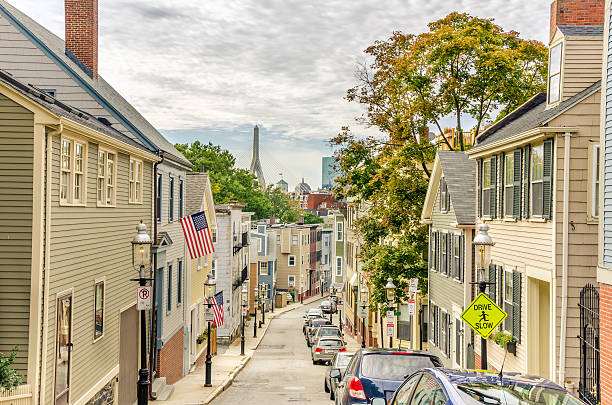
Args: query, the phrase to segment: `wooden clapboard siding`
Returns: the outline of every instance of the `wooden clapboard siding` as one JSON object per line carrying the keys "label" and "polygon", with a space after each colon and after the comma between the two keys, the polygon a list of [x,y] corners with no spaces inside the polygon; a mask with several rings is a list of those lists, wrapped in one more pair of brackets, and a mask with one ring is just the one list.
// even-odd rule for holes
{"label": "wooden clapboard siding", "polygon": [[597,81],[601,79],[601,69],[603,40],[599,37],[567,37],[564,42],[563,81],[562,99],[565,100],[578,93]]}
{"label": "wooden clapboard siding", "polygon": [[[53,403],[53,386],[56,331],[56,303],[57,293],[73,288],[73,344],[71,401],[77,400],[119,363],[119,312],[135,302],[135,282],[129,280],[138,274],[132,266],[130,242],[136,231],[136,226],[141,218],[147,226],[148,232],[152,232],[152,162],[143,162],[143,204],[128,204],[129,155],[117,151],[116,207],[97,207],[96,196],[97,155],[98,144],[87,142],[86,182],[87,202],[85,207],[59,206],[59,135],[51,136],[51,203],[49,287],[46,297],[48,308],[48,333],[46,353],[45,403]],[[99,340],[93,343],[94,314],[94,281],[105,278],[104,336]]]}
{"label": "wooden clapboard siding", "polygon": [[30,307],[30,291],[32,244],[33,183],[34,125],[34,114],[0,94],[0,353],[9,353],[13,346],[18,345],[18,354],[14,364],[17,371],[27,377]]}
{"label": "wooden clapboard siding", "polygon": [[[580,367],[579,360],[580,356],[577,336],[579,332],[579,314],[578,303],[580,291],[587,283],[597,284],[597,245],[598,225],[587,219],[587,202],[590,201],[588,176],[589,172],[589,142],[599,143],[599,132],[600,92],[597,92],[551,122],[550,126],[577,126],[581,130],[571,136],[570,169],[569,221],[575,225],[569,229],[568,292],[565,370],[566,378],[578,383]],[[554,173],[556,217],[553,218],[555,226],[557,290],[554,294],[558,297],[556,312],[557,337],[559,336],[561,320],[562,272],[563,247],[562,242],[563,223],[564,137],[558,134],[555,144],[555,169]],[[555,355],[559,356],[558,342]]]}

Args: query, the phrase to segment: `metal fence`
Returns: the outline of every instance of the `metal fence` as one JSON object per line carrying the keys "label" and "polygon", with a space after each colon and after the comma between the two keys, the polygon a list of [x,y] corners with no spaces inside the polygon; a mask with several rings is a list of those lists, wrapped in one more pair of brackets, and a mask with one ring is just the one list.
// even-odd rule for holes
{"label": "metal fence", "polygon": [[580,315],[580,334],[578,337],[580,345],[580,366],[579,397],[589,404],[595,405],[599,404],[601,399],[600,392],[600,347],[599,324],[599,294],[596,288],[592,284],[588,284],[581,290],[579,303]]}

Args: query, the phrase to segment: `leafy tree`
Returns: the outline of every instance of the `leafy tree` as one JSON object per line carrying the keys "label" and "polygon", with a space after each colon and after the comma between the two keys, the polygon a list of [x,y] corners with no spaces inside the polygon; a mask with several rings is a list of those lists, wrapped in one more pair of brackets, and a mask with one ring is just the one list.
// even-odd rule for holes
{"label": "leafy tree", "polygon": [[321,218],[309,212],[305,212],[303,213],[304,217],[304,224],[319,224],[324,222],[325,221]]}

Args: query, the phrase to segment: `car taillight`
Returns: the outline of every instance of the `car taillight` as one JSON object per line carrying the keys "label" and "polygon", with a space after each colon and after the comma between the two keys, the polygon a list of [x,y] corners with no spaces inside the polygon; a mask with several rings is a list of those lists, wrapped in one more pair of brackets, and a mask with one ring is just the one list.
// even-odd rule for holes
{"label": "car taillight", "polygon": [[315,352],[319,353],[323,351],[323,349],[319,347],[318,346],[315,350]]}
{"label": "car taillight", "polygon": [[357,377],[353,377],[350,381],[349,386],[349,396],[353,398],[358,399],[366,400],[366,396],[361,383],[359,379]]}
{"label": "car taillight", "polygon": [[344,347],[339,350],[341,352],[346,352],[346,347]]}

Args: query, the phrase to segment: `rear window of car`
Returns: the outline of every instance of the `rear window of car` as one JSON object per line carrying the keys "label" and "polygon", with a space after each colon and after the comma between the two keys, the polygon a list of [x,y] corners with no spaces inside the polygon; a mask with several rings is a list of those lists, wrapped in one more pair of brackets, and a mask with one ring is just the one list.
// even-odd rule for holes
{"label": "rear window of car", "polygon": [[319,331],[319,336],[340,336],[340,332],[338,329],[332,328],[320,328]]}
{"label": "rear window of car", "polygon": [[364,377],[389,380],[403,380],[416,369],[440,366],[431,357],[409,354],[369,354],[364,356],[361,365],[361,373]]}
{"label": "rear window of car", "polygon": [[340,340],[336,340],[331,339],[327,340],[320,340],[318,346],[323,347],[341,347],[343,346],[343,342]]}
{"label": "rear window of car", "polygon": [[324,325],[329,324],[329,321],[324,319],[316,319],[312,321],[312,326],[314,326],[315,327]]}

